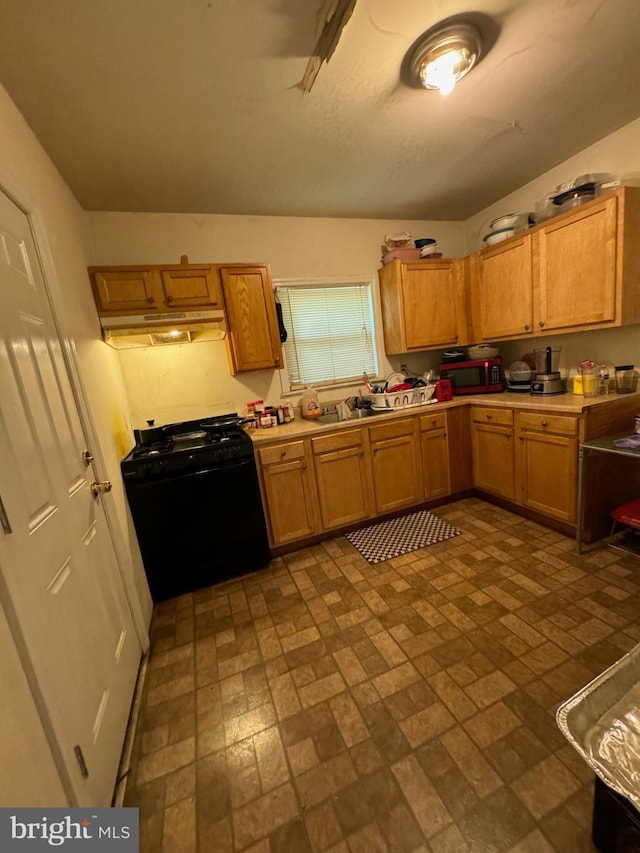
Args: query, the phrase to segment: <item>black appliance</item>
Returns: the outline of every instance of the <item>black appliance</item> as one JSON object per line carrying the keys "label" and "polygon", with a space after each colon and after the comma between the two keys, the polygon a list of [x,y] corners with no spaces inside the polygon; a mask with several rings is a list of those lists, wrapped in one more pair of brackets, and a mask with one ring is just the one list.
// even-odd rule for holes
{"label": "black appliance", "polygon": [[269,561],[270,554],[251,437],[242,428],[242,420],[233,414],[220,417],[167,425],[135,432],[136,445],[120,464],[125,487],[153,600],[159,601],[207,586],[229,577],[258,569]]}
{"label": "black appliance", "polygon": [[640,849],[640,815],[630,801],[610,788],[596,776],[595,780],[594,801],[592,825],[592,840],[597,849],[603,853],[638,853]]}

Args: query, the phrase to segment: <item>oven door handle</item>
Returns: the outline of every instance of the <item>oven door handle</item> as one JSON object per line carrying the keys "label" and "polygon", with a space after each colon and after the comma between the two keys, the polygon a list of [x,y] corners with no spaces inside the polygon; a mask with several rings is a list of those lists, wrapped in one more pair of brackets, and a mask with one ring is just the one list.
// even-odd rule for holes
{"label": "oven door handle", "polygon": [[159,483],[166,485],[186,480],[186,479],[214,474],[221,471],[227,471],[239,470],[246,467],[255,468],[255,462],[253,458],[243,458],[245,459],[233,460],[204,467],[198,467],[168,474],[161,473],[149,476],[124,478],[128,487],[142,486]]}
{"label": "oven door handle", "polygon": [[[204,468],[197,468],[186,472],[182,474],[182,477],[197,476],[201,476],[215,473],[222,470],[227,471],[244,467],[248,465],[254,467],[254,459],[241,459],[239,460],[231,460],[227,462],[220,463]],[[181,476],[179,475],[173,479],[179,478]]]}

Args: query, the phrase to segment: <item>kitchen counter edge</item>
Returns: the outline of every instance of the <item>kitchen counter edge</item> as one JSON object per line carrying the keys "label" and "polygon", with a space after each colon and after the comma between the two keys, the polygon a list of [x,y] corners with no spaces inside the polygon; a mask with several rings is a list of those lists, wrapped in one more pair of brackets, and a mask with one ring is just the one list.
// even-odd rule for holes
{"label": "kitchen counter edge", "polygon": [[580,395],[566,394],[554,396],[545,396],[517,395],[505,393],[469,395],[448,401],[407,408],[363,418],[327,424],[319,424],[313,421],[299,418],[288,424],[266,429],[251,429],[247,431],[256,446],[301,437],[324,434],[338,430],[358,427],[414,415],[429,414],[453,408],[472,405],[477,406],[508,408],[515,410],[542,411],[548,412],[579,415],[588,410],[609,405],[626,399],[640,397],[640,391],[629,394],[612,394],[591,398]]}

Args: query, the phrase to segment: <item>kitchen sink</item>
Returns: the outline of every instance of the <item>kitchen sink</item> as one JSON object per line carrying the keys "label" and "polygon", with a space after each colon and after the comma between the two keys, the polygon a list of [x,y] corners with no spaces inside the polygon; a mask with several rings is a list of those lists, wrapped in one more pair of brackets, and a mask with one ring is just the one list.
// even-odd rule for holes
{"label": "kitchen sink", "polygon": [[352,421],[367,418],[382,413],[371,409],[358,409],[351,411],[349,418],[341,420],[335,410],[324,414],[317,418],[315,422],[322,424],[333,424],[345,422],[345,420]]}

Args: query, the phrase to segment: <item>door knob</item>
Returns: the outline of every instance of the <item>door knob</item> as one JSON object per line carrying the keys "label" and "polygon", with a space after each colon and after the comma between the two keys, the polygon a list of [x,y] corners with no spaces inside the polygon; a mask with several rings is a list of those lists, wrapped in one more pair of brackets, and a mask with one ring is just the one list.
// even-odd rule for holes
{"label": "door knob", "polygon": [[94,497],[96,497],[102,493],[109,493],[112,489],[112,483],[107,480],[105,481],[93,481],[91,484],[91,490]]}

